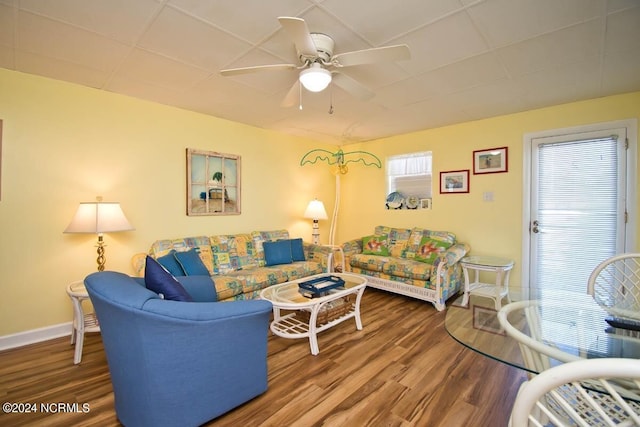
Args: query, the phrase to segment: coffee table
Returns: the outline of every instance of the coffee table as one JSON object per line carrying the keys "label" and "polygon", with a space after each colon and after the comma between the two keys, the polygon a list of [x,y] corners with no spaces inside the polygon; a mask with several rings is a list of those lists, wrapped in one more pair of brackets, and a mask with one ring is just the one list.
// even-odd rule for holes
{"label": "coffee table", "polygon": [[[320,274],[268,287],[260,292],[260,297],[271,302],[273,306],[274,318],[270,326],[271,331],[278,336],[290,339],[308,338],[312,355],[319,354],[317,334],[351,318],[355,319],[357,330],[362,330],[362,324],[360,314],[360,305],[367,281],[365,277],[349,273],[334,273],[330,274]],[[316,298],[307,298],[300,293],[298,283],[326,276],[339,277],[345,281],[344,287],[330,290],[327,295]]]}

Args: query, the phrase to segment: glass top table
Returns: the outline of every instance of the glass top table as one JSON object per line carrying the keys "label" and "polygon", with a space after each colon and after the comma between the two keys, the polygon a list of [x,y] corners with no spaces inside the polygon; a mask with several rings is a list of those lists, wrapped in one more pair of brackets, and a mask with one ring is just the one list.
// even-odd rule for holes
{"label": "glass top table", "polygon": [[[550,366],[583,358],[622,357],[627,358],[640,358],[640,340],[619,329],[612,328],[604,319],[609,315],[586,293],[563,291],[526,289],[518,287],[510,287],[508,295],[509,302],[523,302],[510,307],[514,309],[506,315],[508,322],[520,332],[552,351],[544,352]],[[486,356],[515,367],[538,374],[543,368],[524,360],[517,340],[507,335],[499,323],[493,299],[471,294],[468,306],[462,306],[463,296],[458,297],[447,309],[445,327],[450,336],[465,346]],[[503,310],[508,306],[507,301],[503,302]]]}

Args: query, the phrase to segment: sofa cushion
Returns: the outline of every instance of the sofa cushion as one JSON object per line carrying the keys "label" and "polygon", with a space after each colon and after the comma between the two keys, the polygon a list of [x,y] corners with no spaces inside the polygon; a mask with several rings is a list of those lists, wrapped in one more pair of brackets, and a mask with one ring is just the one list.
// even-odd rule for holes
{"label": "sofa cushion", "polygon": [[270,266],[282,264],[291,264],[293,261],[291,246],[291,241],[287,239],[273,242],[264,242],[263,247],[265,259],[265,265]]}
{"label": "sofa cushion", "polygon": [[423,237],[421,241],[417,251],[415,255],[415,260],[418,261],[427,263],[432,264],[439,255],[447,249],[453,245],[447,242],[436,240],[430,237]]}
{"label": "sofa cushion", "polygon": [[376,255],[362,254],[355,254],[351,257],[350,264],[353,267],[358,267],[366,270],[373,271],[382,271],[383,267],[385,263],[389,262],[390,257]]}
{"label": "sofa cushion", "polygon": [[428,281],[430,278],[432,266],[423,262],[416,261],[403,258],[390,258],[388,262],[383,265],[382,272],[391,276],[416,280]]}
{"label": "sofa cushion", "polygon": [[216,275],[212,277],[214,284],[215,290],[217,297],[218,301],[236,299],[240,299],[237,297],[242,296],[243,291],[241,278],[224,275]]}
{"label": "sofa cushion", "polygon": [[377,226],[375,229],[374,234],[378,236],[387,236],[387,242],[389,250],[391,256],[398,257],[402,256],[406,250],[408,241],[412,231],[409,229],[393,228],[385,226]]}
{"label": "sofa cushion", "polygon": [[178,262],[184,272],[187,276],[200,275],[209,276],[210,274],[208,270],[202,261],[199,255],[198,250],[194,248],[188,251],[182,252],[174,252],[174,256]]}
{"label": "sofa cushion", "polygon": [[[234,271],[228,273],[224,276],[237,278],[242,288],[242,294],[245,294],[263,289],[266,287],[281,283],[288,281],[288,277],[283,269],[276,267],[260,267],[244,270]],[[214,277],[214,281],[217,282],[217,277]],[[215,290],[218,290],[217,285]]]}
{"label": "sofa cushion", "polygon": [[297,238],[295,239],[291,239],[291,246],[292,258],[294,262],[299,261],[304,261],[306,260],[304,252],[303,239],[301,238]]}
{"label": "sofa cushion", "polygon": [[237,234],[233,235],[218,235],[210,237],[213,262],[213,272],[216,274],[222,274],[247,268],[253,268],[258,266],[257,254],[255,248],[252,236],[249,234]]}
{"label": "sofa cushion", "polygon": [[145,269],[145,286],[152,291],[162,295],[164,299],[168,300],[193,302],[193,300],[182,285],[165,269],[154,259],[147,255]]}
{"label": "sofa cushion", "polygon": [[288,282],[290,281],[325,272],[321,263],[314,261],[298,261],[291,264],[281,265],[277,266],[277,268],[286,274]]}
{"label": "sofa cushion", "polygon": [[156,260],[170,273],[174,276],[185,276],[185,272],[174,255],[176,251],[172,249],[168,254],[157,258]]}
{"label": "sofa cushion", "polygon": [[381,236],[371,235],[363,238],[363,246],[362,253],[365,254],[372,255],[389,256],[390,252],[388,246],[388,241],[387,243],[388,236],[385,235]]}

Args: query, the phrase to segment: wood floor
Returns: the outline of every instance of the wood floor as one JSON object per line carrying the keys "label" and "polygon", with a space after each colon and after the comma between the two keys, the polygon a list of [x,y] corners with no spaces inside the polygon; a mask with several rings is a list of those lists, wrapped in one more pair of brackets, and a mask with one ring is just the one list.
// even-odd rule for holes
{"label": "wood floor", "polygon": [[[270,335],[268,344],[269,390],[262,395],[211,422],[206,426],[426,426],[430,427],[447,426],[499,427],[506,426],[512,403],[520,384],[525,378],[524,373],[469,350],[450,338],[444,327],[445,312],[437,312],[431,304],[369,288],[365,292],[362,304],[363,331],[356,331],[354,322],[349,321],[322,333],[319,338],[320,354],[312,357],[307,340],[288,340]],[[0,414],[0,426],[118,426],[108,370],[99,333],[86,336],[82,364],[73,366],[73,348],[66,337],[0,353],[0,393],[2,402],[35,404],[39,412],[24,414]],[[44,414],[41,403],[51,412]]]}

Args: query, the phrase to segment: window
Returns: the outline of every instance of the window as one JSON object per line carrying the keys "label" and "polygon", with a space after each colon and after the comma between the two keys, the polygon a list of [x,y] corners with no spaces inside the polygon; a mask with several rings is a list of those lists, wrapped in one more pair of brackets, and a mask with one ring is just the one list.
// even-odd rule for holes
{"label": "window", "polygon": [[395,192],[400,193],[403,200],[402,207],[406,207],[411,209],[419,207],[427,207],[428,199],[432,198],[432,157],[431,152],[419,152],[387,157],[387,195]]}
{"label": "window", "polygon": [[187,175],[188,183],[187,188],[188,192],[187,199],[187,214],[191,216],[204,215],[225,215],[240,214],[240,156],[200,150],[187,149]]}

